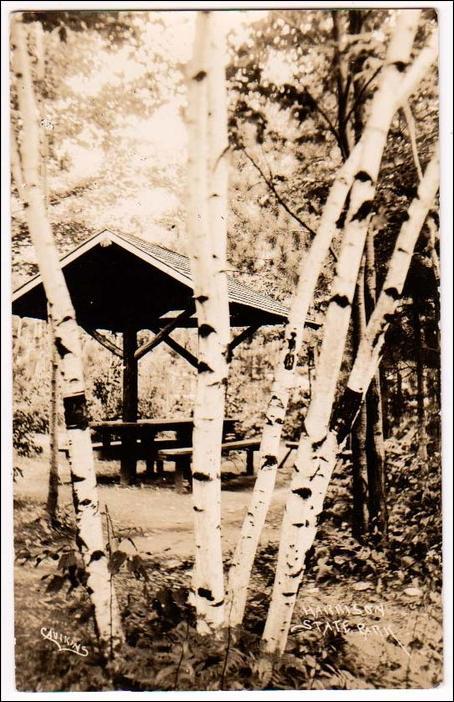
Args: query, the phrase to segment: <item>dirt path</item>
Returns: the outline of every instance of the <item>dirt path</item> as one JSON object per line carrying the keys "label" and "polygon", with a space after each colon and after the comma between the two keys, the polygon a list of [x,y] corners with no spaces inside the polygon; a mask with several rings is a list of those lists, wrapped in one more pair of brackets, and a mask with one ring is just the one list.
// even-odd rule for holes
{"label": "dirt path", "polygon": [[[179,494],[171,487],[158,487],[152,484],[122,488],[117,484],[103,484],[102,478],[99,487],[100,505],[107,505],[115,527],[119,532],[132,535],[138,549],[153,556],[166,554],[168,558],[189,559],[194,553],[192,499],[190,494]],[[228,552],[234,547],[250,498],[253,483],[250,478],[240,477],[223,485],[222,496],[222,518],[224,551]],[[19,477],[15,486],[15,497],[43,504],[47,498],[47,485],[48,467],[44,456],[39,459],[21,459],[23,477]],[[261,543],[265,544],[276,538],[275,524],[280,520],[286,496],[286,486],[278,486],[275,491],[270,509],[270,520],[262,535]],[[60,504],[72,506],[68,464],[63,461],[60,466]],[[118,472],[118,465],[103,462],[98,465],[105,479]]]}

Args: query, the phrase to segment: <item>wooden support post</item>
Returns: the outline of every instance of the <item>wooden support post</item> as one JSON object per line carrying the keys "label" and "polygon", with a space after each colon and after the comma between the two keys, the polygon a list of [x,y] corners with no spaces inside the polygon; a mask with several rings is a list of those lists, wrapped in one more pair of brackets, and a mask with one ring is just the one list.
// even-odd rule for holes
{"label": "wooden support post", "polygon": [[[137,332],[135,328],[126,328],[123,332],[123,398],[122,417],[123,421],[137,422],[138,406],[138,375],[137,360],[135,357],[135,353],[137,346]],[[133,485],[136,479],[137,463],[137,437],[134,432],[130,433],[125,433],[122,439],[122,443],[120,480],[122,485]]]}

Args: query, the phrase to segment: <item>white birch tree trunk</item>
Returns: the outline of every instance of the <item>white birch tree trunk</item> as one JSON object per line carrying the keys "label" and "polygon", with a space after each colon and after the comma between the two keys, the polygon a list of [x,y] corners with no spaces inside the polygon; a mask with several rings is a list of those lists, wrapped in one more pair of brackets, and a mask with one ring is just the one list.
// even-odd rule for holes
{"label": "white birch tree trunk", "polygon": [[376,305],[368,322],[365,342],[360,345],[356,359],[349,377],[348,387],[351,391],[359,393],[363,396],[379,364],[381,352],[390,321],[396,310],[409,269],[414,249],[422,227],[436,195],[439,183],[439,158],[437,145],[436,150],[427,167],[417,189],[417,195],[413,200],[408,211],[408,218],[403,224],[397,238],[384,283]]}
{"label": "white birch tree trunk", "polygon": [[[409,268],[414,248],[426,216],[433,202],[438,186],[438,157],[434,156],[426,170],[424,177],[419,186],[417,196],[409,208],[409,218],[402,227],[397,239],[384,285],[368,324],[365,337],[360,345],[347,385],[332,421],[330,430],[319,441],[313,441],[311,435],[302,437],[299,447],[294,476],[283,522],[282,537],[272,603],[264,634],[265,648],[268,652],[284,651],[291,617],[298,587],[304,571],[304,559],[315,537],[318,515],[322,512],[324,498],[339,450],[350,430],[369,385],[377,370],[386,331],[397,306]],[[280,611],[282,619],[276,624],[275,616],[276,610]],[[269,626],[275,624],[275,633]],[[285,553],[282,548],[282,542],[286,548]],[[275,592],[279,596],[275,603]]]}
{"label": "white birch tree trunk", "polygon": [[[329,423],[351,314],[351,308],[370,218],[372,214],[376,183],[389,128],[396,108],[396,100],[405,70],[409,62],[414,38],[418,26],[419,11],[408,10],[398,13],[396,26],[389,45],[379,87],[372,101],[370,113],[361,142],[361,155],[351,192],[343,240],[324,327],[324,335],[317,369],[313,396],[307,414],[298,450],[291,484],[283,519],[277,567],[272,597],[263,636],[264,650],[269,653],[284,652],[297,592],[304,569],[304,557],[315,536],[317,517],[322,509],[324,496],[332,473],[318,460],[314,472],[312,454],[317,455],[318,448],[328,434]],[[332,438],[333,448],[337,441]]]}
{"label": "white birch tree trunk", "polygon": [[224,39],[221,25],[223,14],[214,12],[199,11],[197,15],[193,57],[188,67],[188,200],[187,217],[189,244],[198,326],[198,374],[194,413],[192,478],[195,539],[195,560],[193,582],[198,632],[204,634],[220,631],[224,622],[224,583],[221,536],[221,450],[227,371],[227,346],[229,330],[229,315],[225,267],[227,208],[227,121],[225,87]]}
{"label": "white birch tree trunk", "polygon": [[107,655],[111,655],[123,640],[119,612],[114,592],[111,588],[110,575],[105,548],[101,514],[99,510],[95,471],[88,423],[79,334],[74,311],[61,268],[50,224],[46,212],[44,197],[40,176],[40,137],[38,123],[39,115],[33,88],[28,52],[22,22],[14,17],[12,24],[13,69],[17,83],[17,94],[22,126],[20,152],[22,177],[18,184],[23,191],[29,229],[52,318],[55,326],[55,346],[60,358],[62,377],[62,390],[66,428],[69,444],[72,490],[76,517],[77,535],[76,540],[84,561],[87,575],[87,589],[94,608],[95,624],[101,645]]}
{"label": "white birch tree trunk", "polygon": [[[253,491],[229,572],[226,614],[228,626],[234,627],[241,624],[246,604],[248,584],[258,544],[272,497],[276,477],[282,428],[288,404],[289,394],[294,382],[296,361],[301,348],[304,327],[322,265],[327,255],[338,221],[358,167],[363,142],[362,138],[337,174],[330,191],[317,232],[308,254],[301,262],[298,284],[291,304],[288,323],[285,330],[285,339],[276,368],[265,419],[258,459],[259,469]],[[435,60],[437,53],[437,38],[435,32],[404,77],[396,94],[394,111],[407,100],[418,84],[421,78]]]}
{"label": "white birch tree trunk", "polygon": [[258,544],[272,497],[277,471],[282,431],[291,389],[294,383],[297,358],[301,348],[305,323],[323,263],[327,256],[339,218],[359,164],[361,146],[358,144],[337,174],[326,202],[317,232],[307,255],[302,257],[297,287],[291,303],[288,322],[285,329],[284,340],[276,367],[262,433],[258,464],[259,468],[253,491],[229,572],[228,591],[226,614],[228,625],[234,627],[241,624],[246,604],[248,584]]}

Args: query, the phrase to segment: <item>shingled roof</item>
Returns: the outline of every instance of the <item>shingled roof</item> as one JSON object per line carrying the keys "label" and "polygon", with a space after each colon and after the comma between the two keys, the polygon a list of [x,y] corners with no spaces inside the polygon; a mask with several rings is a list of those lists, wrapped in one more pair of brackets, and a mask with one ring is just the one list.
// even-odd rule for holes
{"label": "shingled roof", "polygon": [[[130,234],[103,230],[85,241],[60,259],[71,296],[79,319],[95,328],[118,330],[133,316],[140,328],[148,328],[146,321],[152,315],[155,321],[186,307],[189,299],[188,292],[192,290],[191,268],[189,258],[158,244],[146,241]],[[228,290],[232,326],[247,326],[251,324],[282,324],[287,320],[288,308],[268,295],[259,292],[228,275]],[[13,314],[45,319],[47,315],[45,295],[39,274],[13,292]],[[194,318],[182,322],[182,326],[194,326],[196,322]],[[309,320],[307,325],[318,326]]]}

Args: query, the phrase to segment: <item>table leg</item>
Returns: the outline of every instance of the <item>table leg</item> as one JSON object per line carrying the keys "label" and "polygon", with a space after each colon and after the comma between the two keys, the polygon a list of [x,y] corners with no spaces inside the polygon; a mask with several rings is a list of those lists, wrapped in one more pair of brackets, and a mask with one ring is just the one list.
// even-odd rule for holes
{"label": "table leg", "polygon": [[146,477],[153,477],[154,473],[155,464],[157,460],[157,452],[155,446],[155,433],[148,434],[143,434],[142,439],[142,443],[144,450],[145,459],[146,467]]}
{"label": "table leg", "polygon": [[254,450],[250,449],[247,449],[246,454],[246,473],[249,477],[254,475]]}
{"label": "table leg", "polygon": [[[191,486],[192,478],[191,467],[192,455],[181,456],[176,464],[176,474],[175,478],[176,482],[186,480]],[[178,443],[183,447],[192,447],[192,429],[182,428],[176,432]]]}

